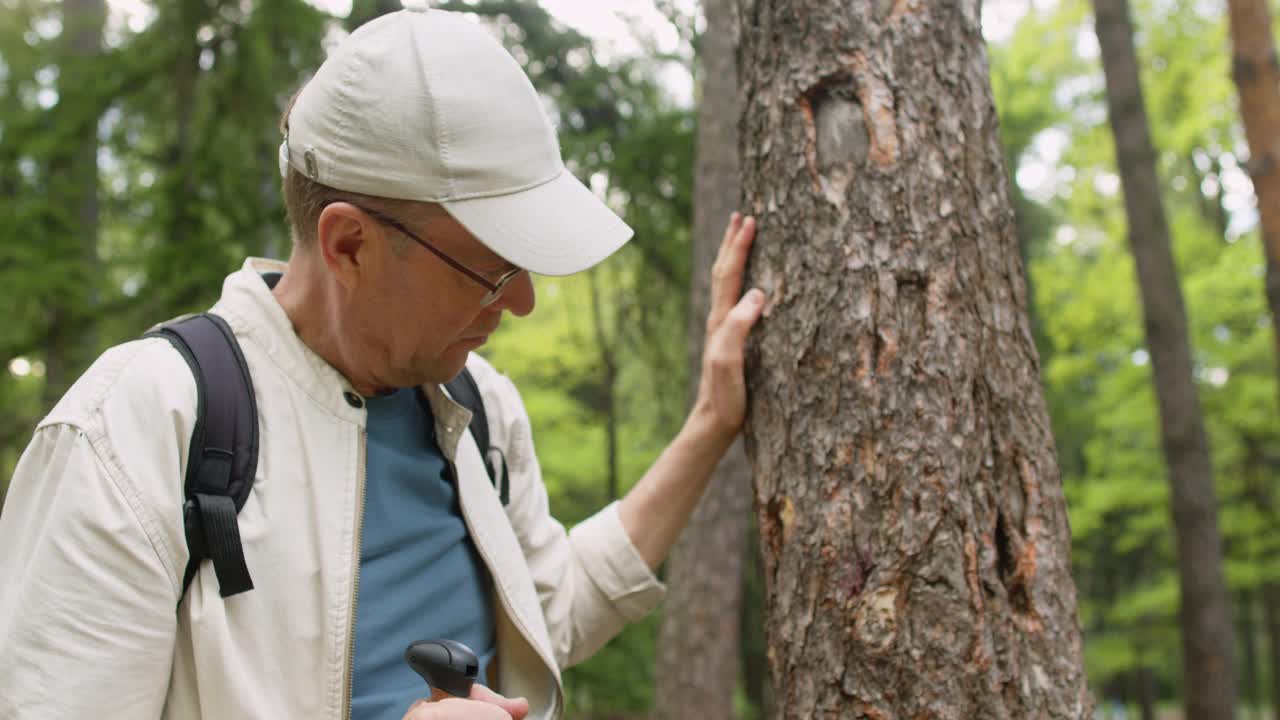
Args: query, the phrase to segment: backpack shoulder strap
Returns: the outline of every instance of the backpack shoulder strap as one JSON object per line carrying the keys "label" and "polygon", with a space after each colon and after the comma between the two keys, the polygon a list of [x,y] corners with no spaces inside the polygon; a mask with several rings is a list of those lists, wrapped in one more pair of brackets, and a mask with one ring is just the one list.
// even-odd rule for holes
{"label": "backpack shoulder strap", "polygon": [[469,425],[469,429],[478,446],[490,478],[498,492],[502,505],[506,506],[511,498],[505,458],[500,449],[491,447],[486,413],[478,386],[470,370],[464,367],[460,374],[444,385],[452,398],[471,412],[472,416]]}
{"label": "backpack shoulder strap", "polygon": [[185,487],[184,518],[186,537],[190,558],[183,577],[183,596],[204,559],[212,560],[222,597],[228,597],[254,588],[246,565],[236,517],[251,492],[258,457],[258,435],[256,401],[248,368],[235,336],[224,320],[211,312],[183,318],[159,327],[146,335],[163,337],[173,344],[190,365],[197,389],[197,414],[189,451]]}

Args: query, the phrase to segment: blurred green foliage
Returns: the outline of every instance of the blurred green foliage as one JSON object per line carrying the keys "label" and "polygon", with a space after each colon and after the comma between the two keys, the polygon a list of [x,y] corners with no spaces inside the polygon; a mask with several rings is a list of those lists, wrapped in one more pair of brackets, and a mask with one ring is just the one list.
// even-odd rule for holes
{"label": "blurred green foliage", "polygon": [[[207,306],[246,253],[285,257],[288,250],[276,170],[277,121],[290,96],[324,57],[325,45],[358,21],[332,17],[301,0],[181,0],[129,4],[138,14],[111,13],[95,59],[73,62],[61,40],[61,2],[0,0],[0,317],[0,494],[36,420],[91,357],[166,318]],[[989,58],[1022,243],[1034,304],[1032,313],[1067,497],[1089,675],[1096,694],[1108,694],[1140,667],[1153,671],[1163,700],[1179,694],[1177,591],[1167,489],[1141,317],[1088,3],[1066,0],[1033,4],[1009,35],[989,45]],[[694,112],[674,100],[659,78],[694,69],[698,24],[672,2],[659,3],[682,39],[678,52],[659,52],[653,39],[640,34],[642,54],[602,59],[594,43],[523,0],[458,0],[438,4],[473,13],[489,24],[527,70],[553,113],[568,167],[606,196],[636,230],[636,240],[602,267],[572,278],[538,278],[538,313],[505,325],[483,352],[523,390],[554,512],[568,525],[582,519],[634,484],[679,426],[685,407]],[[1276,484],[1280,461],[1276,366],[1262,286],[1262,255],[1247,181],[1222,8],[1188,0],[1142,0],[1134,4],[1147,101],[1190,320],[1196,367],[1217,476],[1229,580],[1238,597],[1280,577]],[[566,674],[574,717],[640,716],[651,704],[656,617],[634,625],[591,661]],[[764,646],[758,625],[745,619],[743,717],[760,716]],[[71,149],[90,133],[98,139],[95,223],[87,227]],[[381,0],[358,0],[352,15],[363,19],[387,8]],[[749,578],[746,605],[759,618],[761,584]]]}
{"label": "blurred green foliage", "polygon": [[[1068,0],[1028,13],[1006,41],[990,49],[1005,150],[1041,222],[1019,227],[1029,259],[1045,391],[1051,410],[1073,533],[1073,559],[1091,685],[1096,695],[1123,696],[1132,675],[1142,667],[1154,671],[1159,696],[1170,700],[1179,694],[1178,589],[1166,474],[1136,278],[1125,235],[1127,227],[1103,96],[1103,80],[1087,2]],[[1225,8],[1196,2],[1140,0],[1133,5],[1144,87],[1177,262],[1188,309],[1196,376],[1212,448],[1232,598],[1280,579],[1280,534],[1274,512],[1280,427],[1271,324],[1263,293],[1263,260],[1252,193],[1240,158],[1245,152],[1230,71]],[[1239,630],[1261,638],[1261,627],[1243,623]],[[1237,619],[1258,609],[1236,603]],[[1264,697],[1242,698],[1248,704],[1266,702]]]}

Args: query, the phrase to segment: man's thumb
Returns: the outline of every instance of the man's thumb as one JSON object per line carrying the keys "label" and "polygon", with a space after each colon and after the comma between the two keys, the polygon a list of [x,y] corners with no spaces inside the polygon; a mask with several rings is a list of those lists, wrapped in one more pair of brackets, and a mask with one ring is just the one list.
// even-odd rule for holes
{"label": "man's thumb", "polygon": [[524,698],[509,699],[476,682],[472,687],[470,699],[490,703],[498,706],[511,715],[512,720],[523,720],[529,712],[530,707],[528,701]]}

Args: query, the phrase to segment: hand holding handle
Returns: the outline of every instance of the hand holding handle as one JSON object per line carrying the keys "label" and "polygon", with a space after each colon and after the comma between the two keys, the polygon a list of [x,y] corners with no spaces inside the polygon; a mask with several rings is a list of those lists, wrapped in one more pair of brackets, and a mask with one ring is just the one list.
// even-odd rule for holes
{"label": "hand holding handle", "polygon": [[466,698],[470,696],[472,686],[478,674],[479,661],[475,653],[464,644],[450,640],[435,639],[417,641],[409,645],[405,652],[405,659],[409,666],[422,677],[431,688],[433,701],[448,697]]}

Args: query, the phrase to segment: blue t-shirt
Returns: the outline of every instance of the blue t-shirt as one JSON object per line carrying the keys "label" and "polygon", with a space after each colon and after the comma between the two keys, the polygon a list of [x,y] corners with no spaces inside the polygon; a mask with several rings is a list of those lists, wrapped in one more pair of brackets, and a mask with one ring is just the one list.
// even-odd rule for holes
{"label": "blue t-shirt", "polygon": [[452,639],[470,646],[480,658],[481,677],[493,653],[495,641],[491,578],[467,532],[460,510],[457,492],[435,438],[429,405],[416,389],[403,389],[386,396],[367,398],[367,467],[355,631],[352,718],[356,720],[399,720],[414,701],[431,693],[422,679],[403,661],[404,651],[412,641],[427,639]]}

